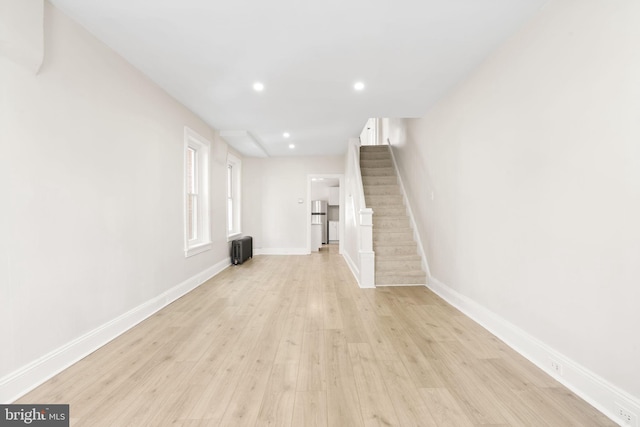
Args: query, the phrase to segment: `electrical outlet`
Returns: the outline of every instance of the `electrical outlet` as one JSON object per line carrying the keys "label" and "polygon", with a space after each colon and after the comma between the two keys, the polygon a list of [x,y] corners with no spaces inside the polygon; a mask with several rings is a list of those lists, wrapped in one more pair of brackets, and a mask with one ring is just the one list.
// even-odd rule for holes
{"label": "electrical outlet", "polygon": [[623,407],[618,403],[616,401],[615,406],[615,413],[618,418],[622,421],[622,425],[625,426],[638,427],[636,414],[627,409]]}
{"label": "electrical outlet", "polygon": [[550,365],[552,372],[559,376],[562,376],[562,365],[558,362],[552,359],[550,359]]}

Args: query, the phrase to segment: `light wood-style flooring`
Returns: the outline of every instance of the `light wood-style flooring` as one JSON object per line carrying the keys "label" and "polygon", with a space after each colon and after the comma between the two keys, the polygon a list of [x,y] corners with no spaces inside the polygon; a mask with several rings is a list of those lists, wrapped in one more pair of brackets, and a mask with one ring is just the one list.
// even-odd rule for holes
{"label": "light wood-style flooring", "polygon": [[601,426],[616,425],[425,287],[399,287],[360,290],[340,254],[324,252],[305,256],[260,256],[225,271],[20,399],[17,403],[70,403],[71,426],[346,426]]}

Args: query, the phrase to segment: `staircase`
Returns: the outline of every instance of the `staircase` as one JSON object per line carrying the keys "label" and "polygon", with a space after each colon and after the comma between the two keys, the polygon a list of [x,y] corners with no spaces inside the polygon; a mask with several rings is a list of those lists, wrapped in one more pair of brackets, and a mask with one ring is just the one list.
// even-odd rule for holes
{"label": "staircase", "polygon": [[417,245],[413,238],[413,234],[403,201],[403,197],[397,181],[397,177],[388,146],[361,146],[360,151],[360,162],[366,205],[374,210],[373,219],[373,249],[375,253],[375,282],[376,286],[393,285],[407,285],[426,284],[426,275],[421,266],[421,259],[417,252]]}

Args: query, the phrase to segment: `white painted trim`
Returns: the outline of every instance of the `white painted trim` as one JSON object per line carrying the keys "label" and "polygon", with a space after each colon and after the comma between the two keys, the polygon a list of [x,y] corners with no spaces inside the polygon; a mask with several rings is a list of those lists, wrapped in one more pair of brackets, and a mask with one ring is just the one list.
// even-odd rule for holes
{"label": "white painted trim", "polygon": [[254,248],[253,251],[254,255],[309,255],[310,253],[307,248],[257,248],[259,249]]}
{"label": "white painted trim", "polygon": [[359,284],[360,288],[376,288],[375,279],[375,251],[359,251],[360,267],[360,277]]}
{"label": "white painted trim", "polygon": [[305,204],[305,208],[306,236],[306,252],[310,254],[311,252],[311,223],[310,219],[311,215],[311,188],[312,182],[311,177],[307,174],[307,188]]}
{"label": "white painted trim", "polygon": [[347,250],[342,255],[345,260],[355,279],[358,284],[358,286],[360,286],[360,282],[359,277],[360,276],[358,267],[356,265],[349,255]]}
{"label": "white painted trim", "polygon": [[[232,210],[234,218],[230,220],[237,222],[237,226],[230,234],[228,231],[230,218],[228,218],[228,206],[226,211],[227,221],[227,240],[229,241],[233,239],[233,238],[242,234],[242,205],[241,201],[242,193],[242,160],[231,152],[227,152],[227,158],[226,167],[232,166],[232,192],[233,208]],[[225,196],[226,204],[228,205],[228,198]]]}
{"label": "white painted trim", "polygon": [[[512,348],[605,415],[621,425],[626,426],[615,414],[615,408],[616,402],[636,414],[640,414],[640,400],[621,389],[539,340],[473,300],[461,294],[431,276],[427,286],[438,295],[499,338]],[[551,368],[551,358],[562,365],[562,374],[557,376]]]}
{"label": "white painted trim", "polygon": [[241,232],[236,232],[238,233],[234,233],[227,236],[227,242],[230,242],[241,236],[242,236],[243,233]]}
{"label": "white painted trim", "polygon": [[199,286],[231,265],[229,259],[225,259],[186,280],[170,289],[108,322],[60,347],[0,379],[0,402],[7,404],[14,401],[109,342],[138,324],[171,303]]}
{"label": "white painted trim", "polygon": [[385,145],[388,145],[392,160],[396,173],[403,198],[412,228],[415,242],[416,241],[422,261],[422,265],[425,270],[427,277],[430,277],[431,275],[425,251],[422,242],[411,206],[411,204],[406,194],[405,188],[392,147],[392,145],[388,139]]}
{"label": "white painted trim", "polygon": [[[184,249],[185,257],[189,257],[211,249],[211,243],[210,190],[211,186],[210,179],[211,145],[210,141],[187,126],[184,126],[184,142],[183,155],[184,159],[183,180],[183,213]],[[195,180],[196,191],[199,196],[196,208],[197,216],[197,238],[189,241],[188,230],[188,211],[186,202],[188,193],[186,172],[187,170],[187,153],[189,148],[196,151]]]}
{"label": "white painted trim", "polygon": [[424,287],[427,285],[423,284],[376,284],[375,287]]}
{"label": "white painted trim", "polygon": [[185,250],[185,257],[189,257],[208,251],[212,248],[212,244],[210,243],[202,243],[204,244],[194,245],[189,247],[189,249]]}
{"label": "white painted trim", "polygon": [[[351,258],[346,250],[342,255],[354,277],[359,287],[363,289],[367,288],[371,289],[376,287],[374,277],[368,278],[361,278],[360,270],[358,268],[355,262]],[[359,252],[361,268],[363,264],[370,263],[368,264],[374,263],[375,259],[375,252]],[[362,259],[368,257],[370,258],[367,260]],[[370,283],[365,283],[368,281]]]}

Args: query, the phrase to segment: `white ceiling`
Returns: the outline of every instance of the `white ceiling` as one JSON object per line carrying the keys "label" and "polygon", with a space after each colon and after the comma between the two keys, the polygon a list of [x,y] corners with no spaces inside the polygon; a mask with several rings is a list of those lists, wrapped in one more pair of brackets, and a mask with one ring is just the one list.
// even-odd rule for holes
{"label": "white ceiling", "polygon": [[[244,154],[255,156],[336,155],[344,153],[348,137],[358,137],[368,117],[420,117],[446,92],[467,75],[494,49],[530,18],[548,0],[326,0],[313,2],[306,0],[49,0],[116,51],[213,127],[227,134],[226,140]],[[251,88],[255,81],[264,82],[265,90],[259,94]],[[355,81],[363,81],[367,87],[361,93],[353,90]],[[288,140],[283,137],[285,130],[292,135]],[[287,148],[292,142],[296,149]]]}

